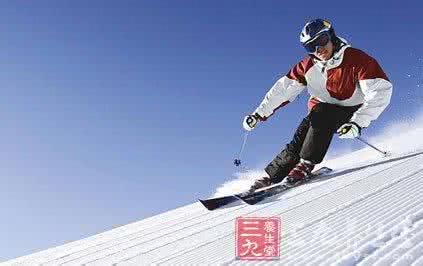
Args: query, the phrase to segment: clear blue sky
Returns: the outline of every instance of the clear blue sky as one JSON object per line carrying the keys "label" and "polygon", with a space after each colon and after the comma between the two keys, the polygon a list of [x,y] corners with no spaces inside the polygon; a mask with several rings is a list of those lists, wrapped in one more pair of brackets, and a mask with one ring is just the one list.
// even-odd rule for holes
{"label": "clear blue sky", "polygon": [[[331,20],[338,34],[377,59],[394,84],[394,94],[391,107],[365,132],[370,135],[380,131],[387,122],[414,114],[422,101],[423,62],[422,3],[401,1],[396,4],[385,1],[204,1],[20,1],[0,2],[0,220],[0,261],[23,255],[85,237],[193,202],[198,198],[207,196],[236,171],[232,161],[241,143],[241,121],[244,115],[254,110],[272,84],[305,54],[297,38],[305,21],[318,16]],[[290,138],[300,120],[306,113],[306,96],[302,96],[297,102],[290,104],[251,134],[244,155],[244,163],[251,167],[265,166]],[[351,144],[336,140],[333,148]]]}

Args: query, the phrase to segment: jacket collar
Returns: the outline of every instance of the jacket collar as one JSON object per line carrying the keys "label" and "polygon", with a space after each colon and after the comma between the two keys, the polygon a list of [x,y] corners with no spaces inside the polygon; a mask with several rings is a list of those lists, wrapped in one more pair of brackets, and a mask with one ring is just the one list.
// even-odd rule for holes
{"label": "jacket collar", "polygon": [[342,62],[345,50],[349,47],[351,47],[351,45],[347,43],[345,39],[338,37],[341,41],[340,46],[331,58],[325,61],[321,60],[318,59],[313,56],[312,56],[314,64],[318,66],[319,68],[324,69],[329,69],[334,68],[340,65]]}

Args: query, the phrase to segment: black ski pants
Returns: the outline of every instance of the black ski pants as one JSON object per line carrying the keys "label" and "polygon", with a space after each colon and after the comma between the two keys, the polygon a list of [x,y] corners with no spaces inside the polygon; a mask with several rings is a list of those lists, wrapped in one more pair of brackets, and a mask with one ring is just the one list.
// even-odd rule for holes
{"label": "black ski pants", "polygon": [[320,163],[326,154],[332,139],[333,135],[340,126],[349,121],[353,114],[360,106],[342,106],[325,103],[318,103],[301,122],[296,131],[291,142],[281,151],[265,169],[274,182],[280,182],[295,166],[299,162],[300,158],[310,161],[316,164]]}

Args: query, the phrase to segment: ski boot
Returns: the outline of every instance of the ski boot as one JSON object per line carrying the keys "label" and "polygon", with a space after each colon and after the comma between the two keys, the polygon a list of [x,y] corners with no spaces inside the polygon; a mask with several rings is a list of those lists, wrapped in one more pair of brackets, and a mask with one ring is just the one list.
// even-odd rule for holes
{"label": "ski boot", "polygon": [[273,184],[273,183],[270,177],[266,176],[255,181],[255,182],[251,187],[248,192],[248,193],[252,193],[257,190],[261,188],[267,187]]}
{"label": "ski boot", "polygon": [[311,176],[313,170],[315,165],[309,161],[301,159],[300,158],[300,162],[290,171],[288,175],[282,182],[285,186],[290,187],[292,187],[300,184],[304,182],[307,178]]}

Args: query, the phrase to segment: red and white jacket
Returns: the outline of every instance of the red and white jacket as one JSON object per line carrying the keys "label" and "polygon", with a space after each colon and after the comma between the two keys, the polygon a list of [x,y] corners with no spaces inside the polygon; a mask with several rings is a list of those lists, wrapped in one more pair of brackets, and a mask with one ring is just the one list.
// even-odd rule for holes
{"label": "red and white jacket", "polygon": [[321,102],[336,104],[342,106],[349,106],[362,105],[354,114],[351,121],[356,123],[362,127],[368,127],[371,121],[377,119],[390,102],[393,86],[376,60],[359,49],[353,48],[349,45],[345,45],[336,52],[332,58],[327,61],[320,61],[309,56],[305,58],[291,69],[287,75],[278,80],[268,92],[263,100],[255,112],[265,120],[270,116],[279,108],[292,101],[307,87],[310,95],[309,106],[310,111],[315,104]]}

